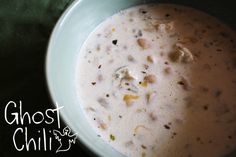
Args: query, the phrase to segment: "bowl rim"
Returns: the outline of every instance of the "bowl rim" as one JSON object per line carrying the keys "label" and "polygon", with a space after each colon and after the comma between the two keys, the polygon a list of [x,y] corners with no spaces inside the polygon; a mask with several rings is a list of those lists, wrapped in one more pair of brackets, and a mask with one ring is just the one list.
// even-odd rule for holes
{"label": "bowl rim", "polygon": [[[52,103],[53,108],[54,107],[57,107],[57,103],[55,100],[55,96],[52,92],[53,87],[49,80],[50,70],[50,63],[52,50],[53,41],[55,40],[61,25],[63,25],[64,21],[65,21],[67,16],[72,12],[75,7],[84,1],[85,0],[74,0],[63,12],[59,17],[51,32],[48,42],[47,46],[46,51],[45,59],[44,68],[46,83],[47,92]],[[77,144],[82,146],[81,148],[85,150],[90,154],[88,155],[97,156],[102,156],[101,152],[96,151],[96,149],[84,141],[86,140],[80,137],[81,136],[76,135],[79,142]],[[60,118],[63,122],[64,124],[68,124],[65,118],[64,114],[60,114]],[[74,132],[73,128],[72,131],[73,132]]]}

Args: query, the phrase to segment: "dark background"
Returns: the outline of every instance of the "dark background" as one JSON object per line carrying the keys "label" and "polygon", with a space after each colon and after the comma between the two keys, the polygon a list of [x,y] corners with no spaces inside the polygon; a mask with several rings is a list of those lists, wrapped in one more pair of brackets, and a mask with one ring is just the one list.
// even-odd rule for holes
{"label": "dark background", "polygon": [[[17,127],[23,127],[20,125],[10,125],[5,122],[4,117],[4,108],[9,101],[14,101],[18,104],[21,99],[23,106],[23,112],[29,112],[31,115],[37,111],[44,112],[46,109],[54,107],[48,94],[48,92],[45,77],[45,58],[48,41],[53,28],[58,19],[63,12],[73,0],[0,0],[0,114],[1,118],[0,129],[0,156],[7,157],[13,156],[17,157],[40,156],[71,156],[73,155],[86,157],[89,153],[78,141],[74,146],[74,143],[68,152],[54,153],[59,144],[54,138],[52,151],[33,151],[33,148],[30,152],[25,151],[19,152],[13,147],[12,136]],[[217,17],[235,29],[236,27],[236,17],[235,4],[233,0],[216,1],[212,0],[207,1],[199,0],[190,1],[186,0],[184,1],[178,1],[178,3],[189,5],[207,12]],[[28,125],[23,125],[28,127],[29,136],[37,138],[37,131],[44,127],[49,130],[57,127],[56,123],[49,125],[43,123],[38,125],[34,124]],[[66,126],[61,119],[63,129]],[[18,139],[19,141],[24,139]]]}
{"label": "dark background", "polygon": [[[27,122],[23,125],[11,125],[7,124],[4,119],[4,108],[9,101],[15,101],[19,105],[19,101],[22,100],[23,112],[27,112],[31,115],[38,111],[45,112],[45,109],[54,108],[53,104],[49,96],[45,76],[45,58],[48,41],[53,28],[59,17],[72,1],[73,0],[0,0],[0,80],[0,112],[1,118],[0,129],[0,157],[9,157],[13,156],[17,157],[48,156],[71,156],[73,155],[87,157],[88,153],[78,141],[74,146],[74,143],[69,151],[56,153],[55,152],[59,145],[59,142],[54,139],[53,135],[49,134],[53,139],[52,151],[43,151],[43,146],[40,151],[34,151],[32,146],[29,152],[25,151],[18,152],[14,147],[12,137],[15,130],[19,127],[27,127],[29,138],[33,137],[37,140],[41,135],[37,131],[45,127],[47,131],[57,128],[57,124],[56,122],[50,125],[43,123],[38,125],[34,124],[28,125]],[[18,136],[17,140],[19,147],[24,141],[23,134]],[[61,119],[61,130],[66,126]],[[18,106],[17,109],[11,111],[16,111],[20,108]]]}

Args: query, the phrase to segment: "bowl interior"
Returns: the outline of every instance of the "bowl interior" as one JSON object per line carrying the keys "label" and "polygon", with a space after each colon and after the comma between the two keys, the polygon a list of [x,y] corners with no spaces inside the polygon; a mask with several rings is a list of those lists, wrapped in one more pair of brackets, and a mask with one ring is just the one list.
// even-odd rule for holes
{"label": "bowl interior", "polygon": [[122,157],[122,155],[100,139],[91,128],[84,115],[84,114],[79,105],[79,101],[76,94],[75,78],[75,70],[78,53],[83,43],[94,28],[108,17],[121,10],[129,7],[151,1],[145,0],[118,0],[114,1],[106,0],[101,1],[91,0],[82,0],[78,1],[75,1],[66,11],[62,16],[55,27],[49,43],[46,65],[46,72],[48,85],[51,96],[55,104],[64,108],[60,110],[60,113],[66,123],[78,136],[78,137],[83,144],[99,156],[108,157]]}

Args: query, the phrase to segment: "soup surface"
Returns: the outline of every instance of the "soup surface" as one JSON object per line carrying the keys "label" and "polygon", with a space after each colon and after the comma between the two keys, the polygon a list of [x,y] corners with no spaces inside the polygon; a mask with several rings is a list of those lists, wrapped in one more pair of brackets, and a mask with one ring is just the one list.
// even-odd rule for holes
{"label": "soup surface", "polygon": [[131,157],[220,157],[230,152],[236,148],[236,57],[235,32],[214,18],[204,13],[191,8],[168,4],[152,4],[133,7],[119,12],[106,20],[95,29],[89,36],[79,53],[76,80],[79,100],[86,116],[92,127],[100,137],[120,152]]}

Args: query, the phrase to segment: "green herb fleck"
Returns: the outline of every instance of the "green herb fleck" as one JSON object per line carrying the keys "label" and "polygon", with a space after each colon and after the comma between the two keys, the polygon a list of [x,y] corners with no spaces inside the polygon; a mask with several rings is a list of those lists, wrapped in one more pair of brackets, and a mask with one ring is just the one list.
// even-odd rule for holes
{"label": "green herb fleck", "polygon": [[111,134],[110,135],[110,139],[113,141],[115,141],[115,136]]}

